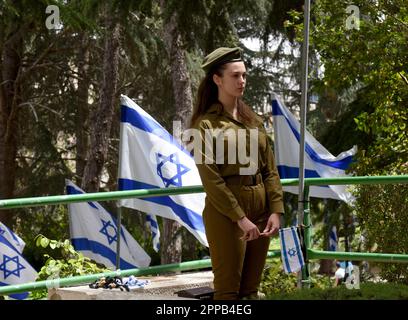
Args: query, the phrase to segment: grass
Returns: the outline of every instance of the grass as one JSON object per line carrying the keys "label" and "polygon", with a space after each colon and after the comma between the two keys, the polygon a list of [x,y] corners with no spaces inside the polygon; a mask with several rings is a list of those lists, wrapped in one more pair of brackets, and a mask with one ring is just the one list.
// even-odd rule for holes
{"label": "grass", "polygon": [[368,283],[360,283],[360,289],[348,289],[343,285],[337,287],[325,289],[316,288],[296,290],[295,292],[289,293],[274,293],[266,296],[266,299],[271,300],[408,300],[408,286],[403,284],[383,283]]}

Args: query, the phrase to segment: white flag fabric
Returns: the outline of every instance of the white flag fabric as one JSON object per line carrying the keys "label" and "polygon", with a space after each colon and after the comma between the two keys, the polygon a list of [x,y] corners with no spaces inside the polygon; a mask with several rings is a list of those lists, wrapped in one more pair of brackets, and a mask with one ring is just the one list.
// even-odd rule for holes
{"label": "white flag fabric", "polygon": [[[279,174],[281,179],[292,178],[299,178],[299,156],[300,134],[300,126],[299,122],[276,95],[272,100],[272,108],[274,132],[274,150]],[[356,146],[348,150],[340,153],[336,158],[316,140],[310,133],[306,131],[305,136],[305,178],[311,178],[318,177],[325,178],[342,177],[346,176],[345,171],[349,166],[357,150]],[[311,186],[309,194],[312,197],[336,199],[351,203],[354,199],[351,193],[346,190],[346,186],[342,185],[331,185],[329,186]],[[298,194],[298,187],[290,186],[282,189],[293,194]]]}
{"label": "white flag fabric", "polygon": [[[33,282],[37,277],[37,273],[34,269],[25,259],[21,254],[21,252],[10,243],[4,236],[0,235],[0,286],[13,285],[17,285],[29,282]],[[11,298],[20,300],[21,299],[25,299],[29,295],[28,291],[23,293],[13,294],[9,295]]]}
{"label": "white flag fabric", "polygon": [[[175,138],[164,129],[159,123],[128,97],[121,95],[121,132],[120,141],[119,190],[149,189],[198,185],[202,184],[194,159],[187,150],[178,143]],[[181,195],[141,198],[123,199],[118,202],[119,206],[123,206],[177,221],[191,232],[203,245],[208,246],[202,216],[205,198],[205,193],[194,193]]]}
{"label": "white flag fabric", "polygon": [[[71,241],[75,249],[81,252],[86,256],[98,262],[103,264],[108,268],[115,269],[116,263],[117,229],[116,219],[97,202],[83,202],[81,203],[72,203],[68,205],[69,211],[70,225]],[[124,226],[121,226],[120,269],[129,269],[150,266],[151,258],[131,235]],[[82,194],[84,191],[67,179],[66,182],[67,194]]]}
{"label": "white flag fabric", "polygon": [[281,245],[281,256],[283,261],[284,271],[287,273],[291,273],[300,271],[305,264],[300,242],[296,227],[280,228],[279,233]]}
{"label": "white flag fabric", "polygon": [[155,215],[147,214],[146,217],[146,223],[151,232],[152,236],[153,247],[156,252],[158,252],[160,248],[160,232],[159,227],[156,216]]}
{"label": "white flag fabric", "polygon": [[1,235],[5,238],[21,253],[22,253],[25,246],[25,242],[16,234],[14,232],[1,222],[0,223],[0,235]]}
{"label": "white flag fabric", "polygon": [[332,251],[337,251],[338,245],[337,229],[336,226],[332,226],[329,233],[329,250]]}

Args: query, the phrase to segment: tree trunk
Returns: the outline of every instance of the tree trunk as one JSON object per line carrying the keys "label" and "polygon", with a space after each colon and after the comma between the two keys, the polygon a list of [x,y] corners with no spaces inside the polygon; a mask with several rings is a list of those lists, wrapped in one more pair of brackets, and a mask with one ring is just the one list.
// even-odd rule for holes
{"label": "tree trunk", "polygon": [[[14,193],[16,173],[17,137],[18,112],[19,98],[19,84],[18,78],[21,71],[21,61],[23,44],[22,33],[20,29],[16,29],[8,38],[3,45],[1,55],[0,96],[0,199],[12,198]],[[10,210],[0,210],[0,220],[11,228],[12,216]]]}
{"label": "tree trunk", "polygon": [[[166,49],[169,57],[173,90],[173,94],[176,107],[174,121],[181,121],[182,129],[185,128],[187,122],[190,116],[192,108],[192,101],[191,84],[186,64],[186,58],[181,35],[178,29],[176,13],[173,13],[170,18],[164,21],[164,37]],[[162,263],[174,263],[181,262],[182,254],[182,243],[180,225],[176,221],[165,219],[163,221],[164,228],[162,257],[161,258]],[[194,237],[188,234],[186,244],[190,247],[186,250],[195,252],[196,242]],[[160,1],[162,12],[165,11],[166,4],[164,0]]]}
{"label": "tree trunk", "polygon": [[320,266],[318,272],[318,274],[333,275],[333,272],[334,260],[333,260],[324,259],[320,260]]}
{"label": "tree trunk", "polygon": [[107,156],[109,139],[114,112],[114,108],[117,104],[116,97],[116,92],[118,77],[119,54],[120,42],[119,38],[120,34],[120,26],[117,20],[112,17],[111,13],[107,13],[106,24],[107,27],[104,52],[103,75],[103,81],[101,90],[100,103],[90,118],[90,147],[87,155],[87,159],[81,186],[87,192],[97,192],[99,189],[102,171]]}
{"label": "tree trunk", "polygon": [[86,159],[89,142],[89,133],[87,129],[89,125],[89,106],[88,102],[89,96],[89,89],[90,83],[88,74],[89,68],[89,40],[87,39],[89,35],[85,33],[81,38],[81,46],[77,56],[78,72],[79,79],[78,82],[77,97],[75,133],[76,139],[76,174],[77,184],[81,185],[85,167],[86,165]]}

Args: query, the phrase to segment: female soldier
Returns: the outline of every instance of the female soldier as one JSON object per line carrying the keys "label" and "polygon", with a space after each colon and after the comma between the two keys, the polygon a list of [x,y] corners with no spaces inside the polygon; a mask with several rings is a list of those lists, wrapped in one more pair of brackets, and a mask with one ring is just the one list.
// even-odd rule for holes
{"label": "female soldier", "polygon": [[[191,127],[200,131],[200,147],[196,149],[195,140],[194,153],[198,149],[200,154],[199,161],[195,154],[196,162],[206,195],[203,217],[211,258],[214,277],[214,299],[226,299],[257,298],[259,286],[271,236],[276,234],[280,226],[280,216],[283,212],[282,190],[272,151],[261,119],[241,100],[246,85],[246,71],[239,48],[219,48],[205,57],[202,66],[206,74],[199,87],[197,99],[191,121]],[[208,152],[200,152],[206,148],[204,136],[212,132],[234,132],[238,135],[239,130],[246,139],[244,152],[249,152],[251,142],[248,138],[252,129],[256,129],[257,136],[257,158],[256,169],[253,175],[241,175],[242,170],[248,164],[234,163],[227,163],[230,155],[224,147],[221,156],[209,160]],[[214,148],[216,137],[213,135],[210,145]],[[230,143],[225,142],[224,138],[225,146],[231,147]],[[235,157],[239,148],[235,147]],[[232,141],[238,142],[236,137]]]}

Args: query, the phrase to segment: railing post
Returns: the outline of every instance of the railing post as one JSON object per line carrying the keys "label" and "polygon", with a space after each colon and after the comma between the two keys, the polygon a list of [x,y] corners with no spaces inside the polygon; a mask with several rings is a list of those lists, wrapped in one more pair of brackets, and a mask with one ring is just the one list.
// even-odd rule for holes
{"label": "railing post", "polygon": [[304,240],[305,250],[304,255],[305,265],[302,269],[302,287],[310,288],[310,265],[308,255],[308,250],[311,246],[311,235],[312,237],[311,226],[310,210],[309,199],[309,189],[310,187],[306,185],[304,191],[303,221],[304,229]]}
{"label": "railing post", "polygon": [[116,270],[119,270],[120,268],[120,255],[121,237],[121,221],[122,211],[122,207],[118,207],[117,210],[117,238],[116,257]]}

